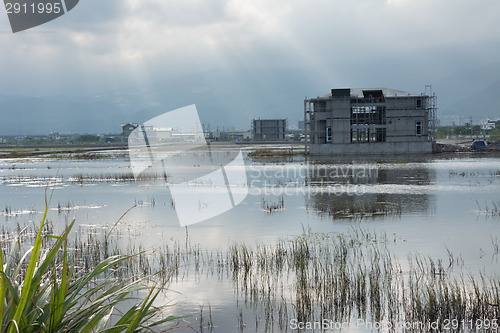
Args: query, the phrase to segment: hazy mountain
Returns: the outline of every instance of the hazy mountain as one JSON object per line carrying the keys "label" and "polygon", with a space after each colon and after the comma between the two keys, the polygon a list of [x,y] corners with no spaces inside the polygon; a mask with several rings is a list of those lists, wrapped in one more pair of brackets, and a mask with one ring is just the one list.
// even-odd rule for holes
{"label": "hazy mountain", "polygon": [[113,128],[112,124],[119,118],[120,110],[110,103],[90,101],[82,102],[76,101],[69,99],[64,100],[55,98],[38,98],[22,96],[12,96],[0,95],[0,112],[1,116],[0,127],[0,135],[44,134],[54,131],[58,131],[64,133],[79,133],[90,132],[95,133],[108,131]]}
{"label": "hazy mountain", "polygon": [[500,118],[500,80],[499,80],[485,88],[464,96],[460,101],[454,104],[456,114],[467,116],[477,117]]}
{"label": "hazy mountain", "polygon": [[498,116],[500,112],[500,90],[498,84],[500,76],[500,63],[457,72],[434,83],[433,87],[437,94],[438,100],[439,114],[480,117],[490,117],[495,114]]}
{"label": "hazy mountain", "polygon": [[302,116],[303,98],[307,92],[319,91],[323,93],[329,90],[320,84],[314,85],[311,78],[298,73],[285,70],[257,74],[240,70],[220,73],[215,71],[160,81],[143,87],[131,86],[122,90],[82,96],[53,96],[38,98],[23,96],[14,96],[0,95],[0,112],[2,120],[0,124],[0,135],[41,134],[53,131],[82,133],[121,132],[120,122],[142,122],[168,111],[191,104],[196,104],[199,112],[202,123],[213,128],[250,128],[250,119],[260,117],[271,117],[288,118],[294,126]]}
{"label": "hazy mountain", "polygon": [[291,123],[296,125],[298,119],[302,118],[304,96],[308,93],[320,91],[322,93],[329,90],[319,82],[315,84],[313,78],[300,73],[283,70],[276,70],[266,73],[249,73],[242,70],[222,73],[209,72],[173,80],[166,80],[146,88],[148,95],[153,96],[154,105],[147,106],[132,115],[132,121],[143,122],[157,115],[176,108],[191,104],[196,104],[202,123],[210,124],[211,128],[222,127],[249,128],[251,118],[265,117],[288,118]]}
{"label": "hazy mountain", "polygon": [[[323,81],[311,74],[290,69],[256,70],[242,67],[237,69],[224,71],[210,71],[157,81],[147,85],[135,86],[131,84],[126,88],[89,95],[33,97],[0,95],[0,135],[43,134],[55,131],[66,133],[87,133],[121,132],[120,124],[124,122],[142,122],[168,111],[191,104],[196,104],[202,123],[211,128],[249,128],[251,118],[288,118],[290,124],[295,126],[303,116],[303,100],[305,96],[314,96],[324,94],[336,86],[333,80],[329,82]],[[457,114],[466,116],[489,117],[499,114],[500,64],[497,65],[458,72],[433,84],[433,88],[438,95],[439,114]],[[395,85],[389,88],[403,88]]]}

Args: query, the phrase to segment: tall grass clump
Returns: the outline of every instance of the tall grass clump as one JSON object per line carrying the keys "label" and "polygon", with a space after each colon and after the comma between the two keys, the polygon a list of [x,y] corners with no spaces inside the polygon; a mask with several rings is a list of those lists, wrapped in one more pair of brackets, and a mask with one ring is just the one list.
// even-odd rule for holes
{"label": "tall grass clump", "polygon": [[341,218],[363,218],[372,217],[395,216],[401,216],[402,212],[401,204],[389,202],[372,200],[368,199],[362,200],[356,200],[352,198],[347,199],[337,198],[332,199],[327,196],[319,196],[313,207],[320,213],[328,214],[330,216],[334,219]]}
{"label": "tall grass clump", "polygon": [[462,271],[452,272],[452,265],[445,267],[442,260],[412,255],[404,262],[399,261],[386,245],[395,242],[386,235],[378,235],[355,229],[351,234],[322,234],[308,233],[268,245],[260,244],[255,248],[240,244],[234,244],[228,254],[227,265],[235,287],[247,306],[260,310],[265,321],[270,322],[268,332],[279,326],[281,332],[287,331],[287,325],[292,317],[300,322],[321,322],[324,317],[339,322],[356,323],[360,318],[365,322],[378,323],[385,322],[396,328],[410,322],[423,326],[414,332],[424,331],[432,323],[439,323],[439,330],[445,330],[446,320],[455,320],[463,325],[455,331],[471,332],[479,328],[481,322],[498,322],[500,318],[500,281],[498,276],[489,277],[482,275],[464,275]]}
{"label": "tall grass clump", "polygon": [[284,209],[284,199],[282,196],[277,202],[273,201],[265,200],[263,197],[261,200],[261,209],[265,212],[269,214],[271,214],[274,212],[279,211]]}
{"label": "tall grass clump", "polygon": [[491,208],[486,202],[483,210],[477,201],[476,202],[477,206],[478,204],[479,212],[480,212],[486,215],[491,216],[496,216],[500,217],[500,200],[498,201],[491,201]]}
{"label": "tall grass clump", "polygon": [[[48,203],[46,198],[44,213],[32,247],[27,249],[18,239],[10,244],[0,244],[0,331],[9,333],[26,332],[157,332],[175,324],[176,317],[171,316],[167,317],[162,316],[164,308],[153,306],[154,301],[165,288],[168,278],[151,285],[152,276],[135,279],[131,277],[120,279],[110,278],[120,264],[133,259],[136,255],[121,255],[109,256],[87,270],[76,270],[76,259],[69,254],[68,237],[75,222],[71,222],[59,236],[48,235],[45,231]],[[137,297],[142,292],[147,296],[141,300]]]}

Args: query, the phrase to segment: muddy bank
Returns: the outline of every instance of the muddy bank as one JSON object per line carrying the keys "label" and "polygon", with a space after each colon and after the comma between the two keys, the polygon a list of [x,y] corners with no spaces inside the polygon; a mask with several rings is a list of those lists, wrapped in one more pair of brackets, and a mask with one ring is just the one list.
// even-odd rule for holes
{"label": "muddy bank", "polygon": [[48,156],[54,156],[68,154],[77,154],[84,158],[88,159],[92,159],[96,157],[96,153],[99,152],[117,150],[125,150],[128,148],[125,146],[114,146],[112,147],[108,146],[106,147],[89,147],[69,148],[65,147],[41,148],[25,148],[27,147],[12,149],[6,148],[0,150],[0,158],[21,158],[25,157]]}

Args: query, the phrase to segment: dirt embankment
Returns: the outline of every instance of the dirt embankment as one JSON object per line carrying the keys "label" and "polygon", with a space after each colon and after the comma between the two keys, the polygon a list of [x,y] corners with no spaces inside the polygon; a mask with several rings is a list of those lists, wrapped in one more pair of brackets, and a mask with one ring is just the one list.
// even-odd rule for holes
{"label": "dirt embankment", "polygon": [[500,141],[496,141],[496,142],[491,143],[487,145],[484,149],[487,150],[500,151]]}
{"label": "dirt embankment", "polygon": [[473,151],[482,152],[500,152],[500,141],[490,143],[483,147],[477,148],[473,150],[472,147],[472,143],[464,145],[465,144],[442,143],[444,142],[436,143],[434,147],[433,147],[435,152],[469,152]]}

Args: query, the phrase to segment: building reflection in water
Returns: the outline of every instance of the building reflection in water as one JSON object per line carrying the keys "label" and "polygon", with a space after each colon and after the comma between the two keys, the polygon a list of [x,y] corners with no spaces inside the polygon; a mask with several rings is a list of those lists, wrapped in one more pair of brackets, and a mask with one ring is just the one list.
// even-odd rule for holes
{"label": "building reflection in water", "polygon": [[305,199],[307,208],[314,210],[320,214],[329,214],[335,217],[354,217],[359,216],[405,214],[426,215],[435,210],[435,197],[432,193],[432,186],[436,181],[436,173],[427,163],[385,162],[376,161],[368,162],[353,161],[330,163],[323,161],[311,161],[308,166],[308,170],[305,184],[310,194]]}

